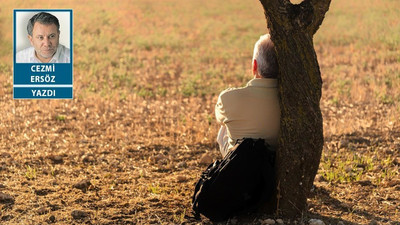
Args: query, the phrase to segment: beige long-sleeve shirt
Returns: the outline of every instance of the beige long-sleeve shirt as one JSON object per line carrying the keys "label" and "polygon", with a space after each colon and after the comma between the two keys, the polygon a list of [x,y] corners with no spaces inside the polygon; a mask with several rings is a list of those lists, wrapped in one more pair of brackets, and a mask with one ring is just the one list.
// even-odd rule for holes
{"label": "beige long-sleeve shirt", "polygon": [[273,146],[277,146],[280,123],[280,111],[277,86],[277,79],[256,78],[251,80],[250,80],[246,86],[241,88],[231,88],[224,91],[219,95],[218,101],[215,107],[215,113],[217,121],[223,126],[226,126],[227,139],[228,143],[228,149],[232,148],[235,144],[236,140],[244,138],[262,138],[266,140],[266,142]]}

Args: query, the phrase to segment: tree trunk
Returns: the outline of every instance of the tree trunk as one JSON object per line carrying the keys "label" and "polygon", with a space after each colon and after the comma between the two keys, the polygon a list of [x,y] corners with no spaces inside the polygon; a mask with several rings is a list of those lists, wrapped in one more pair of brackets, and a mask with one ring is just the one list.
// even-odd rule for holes
{"label": "tree trunk", "polygon": [[278,79],[281,111],[281,126],[279,144],[276,162],[276,200],[267,204],[266,208],[273,209],[280,215],[294,218],[299,216],[307,210],[307,197],[312,187],[319,165],[324,142],[323,137],[323,122],[319,104],[321,96],[322,81],[319,66],[313,44],[313,36],[320,26],[329,7],[331,0],[306,0],[298,5],[291,4],[289,0],[260,0],[264,9],[271,38],[274,43],[280,70],[280,74]]}

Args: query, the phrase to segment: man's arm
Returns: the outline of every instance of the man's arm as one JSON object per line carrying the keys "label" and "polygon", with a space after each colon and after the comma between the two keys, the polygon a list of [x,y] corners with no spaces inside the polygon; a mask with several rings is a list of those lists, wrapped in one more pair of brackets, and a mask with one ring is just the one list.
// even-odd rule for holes
{"label": "man's arm", "polygon": [[221,93],[218,98],[218,100],[215,106],[215,114],[217,122],[222,125],[225,125],[225,121],[227,120],[227,117],[223,102],[222,101],[222,94],[224,93]]}

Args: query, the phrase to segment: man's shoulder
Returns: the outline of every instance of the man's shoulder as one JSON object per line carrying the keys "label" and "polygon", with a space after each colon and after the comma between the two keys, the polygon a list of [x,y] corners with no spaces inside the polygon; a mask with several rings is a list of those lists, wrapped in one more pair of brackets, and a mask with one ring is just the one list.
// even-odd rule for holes
{"label": "man's shoulder", "polygon": [[19,55],[33,53],[34,49],[34,47],[30,46],[32,47],[28,47],[17,52],[17,55]]}
{"label": "man's shoulder", "polygon": [[61,44],[59,44],[57,51],[59,51],[57,55],[58,56],[54,56],[57,58],[57,62],[62,63],[69,63],[70,61],[70,49]]}
{"label": "man's shoulder", "polygon": [[16,60],[17,64],[19,62],[30,62],[30,59],[34,52],[34,48],[33,47],[30,47],[23,49],[17,52],[16,55]]}
{"label": "man's shoulder", "polygon": [[234,87],[228,88],[223,91],[220,93],[220,97],[226,98],[233,97],[239,95],[244,91],[246,91],[247,87],[247,86],[243,87]]}
{"label": "man's shoulder", "polygon": [[229,95],[237,93],[242,91],[247,87],[231,87],[229,88],[228,88],[224,90],[219,94],[221,95]]}
{"label": "man's shoulder", "polygon": [[61,51],[64,55],[68,55],[69,57],[70,53],[70,49],[65,46],[61,44],[59,44],[59,47]]}

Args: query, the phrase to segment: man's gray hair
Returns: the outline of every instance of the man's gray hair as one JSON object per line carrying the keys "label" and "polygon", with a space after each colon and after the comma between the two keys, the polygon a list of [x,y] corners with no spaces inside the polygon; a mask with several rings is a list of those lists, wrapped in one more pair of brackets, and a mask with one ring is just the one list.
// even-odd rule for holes
{"label": "man's gray hair", "polygon": [[59,22],[59,20],[53,15],[49,13],[43,12],[41,12],[36,14],[29,20],[27,27],[27,31],[30,36],[32,36],[33,28],[35,23],[37,22],[48,25],[55,24],[57,28],[58,32],[60,27]]}
{"label": "man's gray hair", "polygon": [[262,35],[255,45],[253,55],[253,60],[254,62],[254,58],[257,62],[257,70],[260,75],[264,78],[277,78],[277,77],[279,73],[279,68],[277,60],[273,42],[271,41],[269,33],[268,34]]}

